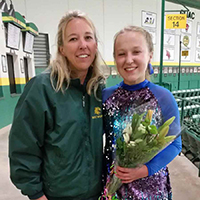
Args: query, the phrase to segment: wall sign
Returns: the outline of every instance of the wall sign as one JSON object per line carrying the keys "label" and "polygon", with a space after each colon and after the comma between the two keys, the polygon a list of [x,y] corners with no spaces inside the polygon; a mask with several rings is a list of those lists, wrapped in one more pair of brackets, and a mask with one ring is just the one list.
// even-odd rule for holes
{"label": "wall sign", "polygon": [[158,67],[154,67],[154,74],[158,74],[159,72],[159,68]]}
{"label": "wall sign", "polygon": [[169,34],[165,33],[164,36],[164,45],[174,46],[175,44],[175,35],[171,34]]}
{"label": "wall sign", "polygon": [[186,28],[182,29],[181,28],[181,32],[188,34],[192,34],[192,21],[191,20],[187,20],[186,24]]}
{"label": "wall sign", "polygon": [[183,51],[182,52],[182,56],[188,56],[189,54],[190,53],[186,50],[185,50]]}
{"label": "wall sign", "polygon": [[163,69],[162,73],[167,74],[168,72],[168,67],[163,67]]}
{"label": "wall sign", "polygon": [[173,72],[172,67],[169,67],[168,72],[171,73]]}
{"label": "wall sign", "polygon": [[190,48],[191,46],[191,36],[189,35],[183,35],[185,34],[181,35],[181,40],[183,49],[184,48]]}
{"label": "wall sign", "polygon": [[168,14],[165,19],[166,21],[166,29],[185,29],[186,27],[186,22],[187,18],[186,14]]}
{"label": "wall sign", "polygon": [[190,61],[191,57],[191,54],[189,49],[183,49],[182,53],[183,52],[188,52],[186,54],[182,54],[181,57],[181,61]]}
{"label": "wall sign", "polygon": [[194,19],[195,17],[195,13],[188,10],[182,10],[181,9],[180,14],[186,14],[187,15],[187,19],[188,18]]}
{"label": "wall sign", "polygon": [[14,25],[10,23],[8,23],[8,27],[7,40],[7,44],[6,42],[7,47],[15,49],[17,49],[18,51],[20,42],[20,37],[21,29]]}
{"label": "wall sign", "polygon": [[142,25],[143,27],[147,27],[156,28],[156,13],[154,13],[146,11],[142,11]]}
{"label": "wall sign", "polygon": [[181,69],[181,73],[185,73],[185,68],[183,66]]}
{"label": "wall sign", "polygon": [[174,61],[174,49],[172,48],[164,47],[163,56],[163,60],[168,61]]}

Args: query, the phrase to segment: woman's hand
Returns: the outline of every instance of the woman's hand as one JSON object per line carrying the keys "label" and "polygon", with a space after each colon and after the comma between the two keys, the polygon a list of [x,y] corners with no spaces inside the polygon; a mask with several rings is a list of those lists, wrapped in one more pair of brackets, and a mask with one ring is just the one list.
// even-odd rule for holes
{"label": "woman's hand", "polygon": [[149,176],[148,175],[148,169],[145,164],[144,166],[143,164],[143,166],[135,168],[123,168],[119,166],[117,166],[116,171],[116,176],[123,181],[121,182],[123,183],[129,183],[136,180],[141,178]]}

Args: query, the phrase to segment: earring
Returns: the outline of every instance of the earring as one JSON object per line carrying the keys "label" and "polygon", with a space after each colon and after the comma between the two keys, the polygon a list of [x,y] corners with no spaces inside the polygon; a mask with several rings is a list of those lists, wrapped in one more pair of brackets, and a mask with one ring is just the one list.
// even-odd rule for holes
{"label": "earring", "polygon": [[149,74],[152,75],[154,72],[153,68],[150,62],[148,65]]}

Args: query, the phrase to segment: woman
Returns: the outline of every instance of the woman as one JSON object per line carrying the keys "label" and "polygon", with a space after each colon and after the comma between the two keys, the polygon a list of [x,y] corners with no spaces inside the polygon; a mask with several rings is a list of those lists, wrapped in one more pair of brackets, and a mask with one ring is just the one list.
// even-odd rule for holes
{"label": "woman", "polygon": [[[175,115],[176,119],[170,127],[169,134],[177,133],[180,131],[179,112],[176,102],[172,94],[166,89],[148,81],[150,74],[153,71],[150,63],[153,55],[153,44],[150,34],[142,28],[134,26],[127,26],[116,34],[114,42],[114,57],[119,74],[123,77],[123,82],[115,86],[105,89],[103,93],[103,97],[105,116],[106,144],[105,153],[108,175],[114,159],[115,144],[116,138],[120,128],[120,124],[123,124],[120,117],[125,113],[140,106],[145,110],[141,105],[148,104],[150,109],[155,110],[153,117],[154,124],[158,126],[168,119]],[[166,165],[174,159],[181,152],[181,139],[179,136],[174,142],[156,156],[150,161],[140,167],[134,168],[123,168],[117,165],[116,172],[116,176],[124,183],[117,192],[117,199],[152,200],[156,199],[163,200],[170,200],[172,196],[168,170]]]}
{"label": "woman", "polygon": [[68,199],[73,200],[96,200],[101,192],[102,154],[102,125],[101,100],[102,83],[103,77],[99,70],[99,54],[97,48],[97,43],[96,30],[93,24],[84,13],[77,11],[71,11],[61,19],[58,27],[57,42],[57,54],[48,71],[32,78],[26,86],[24,91],[20,98],[15,110],[14,118],[9,138],[9,151],[11,174],[11,180],[22,193],[31,199],[46,200],[64,200]]}

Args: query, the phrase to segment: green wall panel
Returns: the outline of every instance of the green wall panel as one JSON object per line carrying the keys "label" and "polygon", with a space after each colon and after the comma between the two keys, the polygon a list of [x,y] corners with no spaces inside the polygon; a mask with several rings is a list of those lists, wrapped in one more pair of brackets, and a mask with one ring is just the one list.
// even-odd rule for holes
{"label": "green wall panel", "polygon": [[[19,98],[20,94],[10,94],[10,87],[8,86],[1,86],[3,94],[3,97],[0,98],[0,129],[12,123],[13,115],[16,104]],[[22,91],[24,87],[24,85],[18,85],[15,87],[20,88],[21,92]]]}
{"label": "green wall panel", "polygon": [[120,76],[116,75],[118,76],[109,76],[106,81],[106,87],[110,87],[115,85],[119,83],[123,80]]}
{"label": "green wall panel", "polygon": [[35,69],[36,75],[41,73],[47,68],[37,68]]}
{"label": "green wall panel", "polygon": [[4,87],[0,86],[0,98],[3,97],[3,88]]}
{"label": "green wall panel", "polygon": [[[181,72],[180,77],[180,90],[187,89],[191,89],[200,88],[200,73],[186,73],[182,74]],[[163,82],[161,85],[169,89],[171,88],[172,91],[174,91],[178,90],[178,73],[169,73],[165,74],[161,74],[164,76],[162,78]],[[120,78],[121,79],[115,77],[109,76],[106,86],[108,87],[114,85],[118,83],[123,80]],[[157,84],[159,83],[159,78],[160,74],[159,73],[157,74],[153,74],[151,77],[151,81]],[[167,67],[172,67],[173,71],[175,67],[178,72],[178,67],[176,66],[164,66]],[[184,66],[184,68],[191,68],[194,66]],[[159,68],[158,66],[154,66],[154,67],[158,67]],[[111,65],[110,67],[112,67]]]}
{"label": "green wall panel", "polygon": [[155,82],[159,82],[159,74],[155,74],[151,76],[151,81],[155,83]]}
{"label": "green wall panel", "polygon": [[[0,128],[2,128],[8,125],[13,122],[12,121],[14,110],[14,109],[19,98],[20,94],[23,90],[25,85],[16,85],[17,92],[18,94],[11,95],[9,86],[0,86]],[[182,74],[181,72],[180,79],[180,88],[181,90],[185,89],[189,89],[200,88],[200,73],[188,73]],[[163,75],[163,83],[162,85],[167,88],[170,89],[170,85],[171,87],[172,92],[173,91],[178,89],[178,73],[174,74],[169,74]],[[119,76],[118,75],[114,76],[110,75],[106,81],[106,87],[114,86],[115,85],[121,82],[123,79]],[[159,83],[159,75],[161,74],[155,74],[151,76],[151,81],[155,83]],[[36,68],[36,74],[39,74],[45,70],[47,68]]]}

